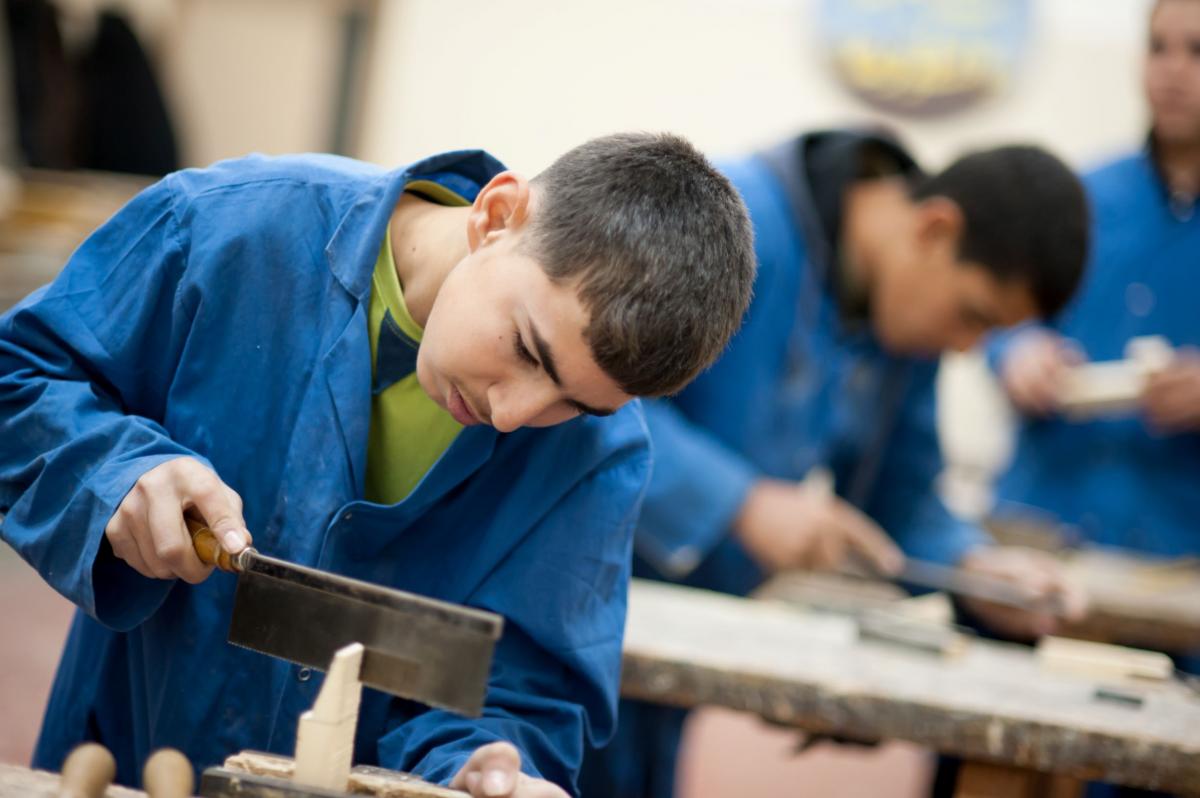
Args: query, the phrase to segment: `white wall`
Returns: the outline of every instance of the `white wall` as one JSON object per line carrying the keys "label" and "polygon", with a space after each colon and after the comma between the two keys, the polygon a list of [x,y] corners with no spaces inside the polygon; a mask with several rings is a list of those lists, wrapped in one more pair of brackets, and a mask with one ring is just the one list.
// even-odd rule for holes
{"label": "white wall", "polygon": [[874,118],[893,121],[925,159],[940,163],[965,146],[1016,138],[1034,139],[1054,147],[1075,163],[1086,163],[1128,145],[1139,137],[1144,117],[1136,86],[1147,4],[1144,0],[1035,0],[1033,37],[1019,75],[1005,94],[953,116],[922,120],[887,117],[870,110],[835,84],[815,32],[815,0],[609,0],[603,3],[548,0],[449,2],[442,0],[393,0],[384,3],[362,157],[393,164],[452,146],[485,146],[515,168],[536,171],[560,152],[589,137],[617,129],[672,129],[684,133],[713,154],[736,152],[811,126]]}

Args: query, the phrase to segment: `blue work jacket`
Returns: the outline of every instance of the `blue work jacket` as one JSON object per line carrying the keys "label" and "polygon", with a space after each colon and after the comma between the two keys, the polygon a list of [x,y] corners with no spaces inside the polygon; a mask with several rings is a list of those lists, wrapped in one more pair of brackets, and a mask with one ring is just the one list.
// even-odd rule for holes
{"label": "blue work jacket", "polygon": [[[1200,554],[1200,433],[1165,434],[1151,430],[1140,416],[1131,416],[1078,423],[1059,417],[1022,420],[1013,462],[996,487],[1000,513],[1015,511],[1010,502],[1039,508],[1076,527],[1083,539],[1169,557]],[[1200,207],[1171,199],[1148,149],[1089,173],[1083,180],[1093,208],[1092,255],[1081,289],[1051,329],[1075,341],[1091,361],[1123,358],[1126,343],[1136,336],[1161,335],[1174,347],[1200,347],[1200,315],[1196,311],[1200,289]],[[993,365],[1002,362],[1018,333],[996,337],[989,348]]]}
{"label": "blue work jacket", "polygon": [[484,152],[443,154],[391,172],[333,156],[253,157],[173,174],[138,196],[80,246],[58,279],[0,318],[0,508],[3,538],[78,608],[51,695],[34,764],[56,770],[69,749],[83,739],[97,739],[114,751],[120,782],[136,783],[146,755],[159,746],[175,746],[200,769],[244,749],[291,753],[298,715],[314,702],[321,675],[225,642],[236,578],[218,571],[200,585],[144,578],[114,556],[103,533],[115,509],[143,472],[171,458],[188,455],[209,464],[245,501],[245,517],[259,551],[287,560],[499,613],[507,621],[491,672],[484,717],[473,720],[365,690],[354,757],[446,783],[478,745],[508,739],[521,750],[526,770],[570,787],[585,744],[605,741],[613,729],[632,532],[650,467],[643,413],[636,402],[607,419],[582,417],[555,427],[500,434],[486,425],[466,428],[408,498],[393,507],[363,501],[372,376],[367,319],[372,272],[392,209],[408,181],[435,180],[470,200],[502,166]]}

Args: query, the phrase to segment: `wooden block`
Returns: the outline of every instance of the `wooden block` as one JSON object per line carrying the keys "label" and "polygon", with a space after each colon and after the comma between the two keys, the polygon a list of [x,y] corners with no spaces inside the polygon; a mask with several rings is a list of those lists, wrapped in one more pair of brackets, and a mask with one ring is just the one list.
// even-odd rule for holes
{"label": "wooden block", "polygon": [[1161,681],[1170,679],[1174,673],[1174,665],[1170,657],[1162,653],[1106,644],[1048,636],[1042,639],[1035,649],[1040,667],[1049,670],[1073,674],[1096,679],[1133,679]]}
{"label": "wooden block", "polygon": [[1114,361],[1083,365],[1072,368],[1065,377],[1058,398],[1059,407],[1068,416],[1081,418],[1127,414],[1135,411],[1145,384],[1145,375],[1137,365],[1126,361]]}
{"label": "wooden block", "polygon": [[335,655],[313,708],[300,716],[297,734],[294,781],[303,785],[344,792],[347,787],[352,761],[353,749],[361,692],[360,675],[364,648],[359,642],[340,649]]}

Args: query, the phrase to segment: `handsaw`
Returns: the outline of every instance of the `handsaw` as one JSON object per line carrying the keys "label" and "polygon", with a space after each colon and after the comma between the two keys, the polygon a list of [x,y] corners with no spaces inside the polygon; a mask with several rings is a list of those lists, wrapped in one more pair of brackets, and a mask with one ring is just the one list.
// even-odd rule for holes
{"label": "handsaw", "polygon": [[338,650],[357,641],[365,647],[360,682],[389,693],[470,716],[481,714],[494,647],[503,629],[503,619],[497,614],[392,589],[266,556],[251,546],[232,556],[220,546],[212,531],[190,516],[187,521],[195,550],[203,562],[237,575],[237,586],[228,639],[230,643],[324,671]]}

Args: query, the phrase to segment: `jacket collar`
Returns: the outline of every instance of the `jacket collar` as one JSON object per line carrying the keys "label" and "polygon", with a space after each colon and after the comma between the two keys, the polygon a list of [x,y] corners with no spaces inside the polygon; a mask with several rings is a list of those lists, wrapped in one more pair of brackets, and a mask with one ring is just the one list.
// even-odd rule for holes
{"label": "jacket collar", "polygon": [[436,182],[472,202],[484,185],[505,168],[500,162],[483,150],[464,150],[439,154],[378,176],[366,184],[343,215],[325,249],[326,258],[335,277],[345,290],[361,302],[365,299],[371,286],[371,275],[385,231],[397,202],[408,184],[419,179]]}

